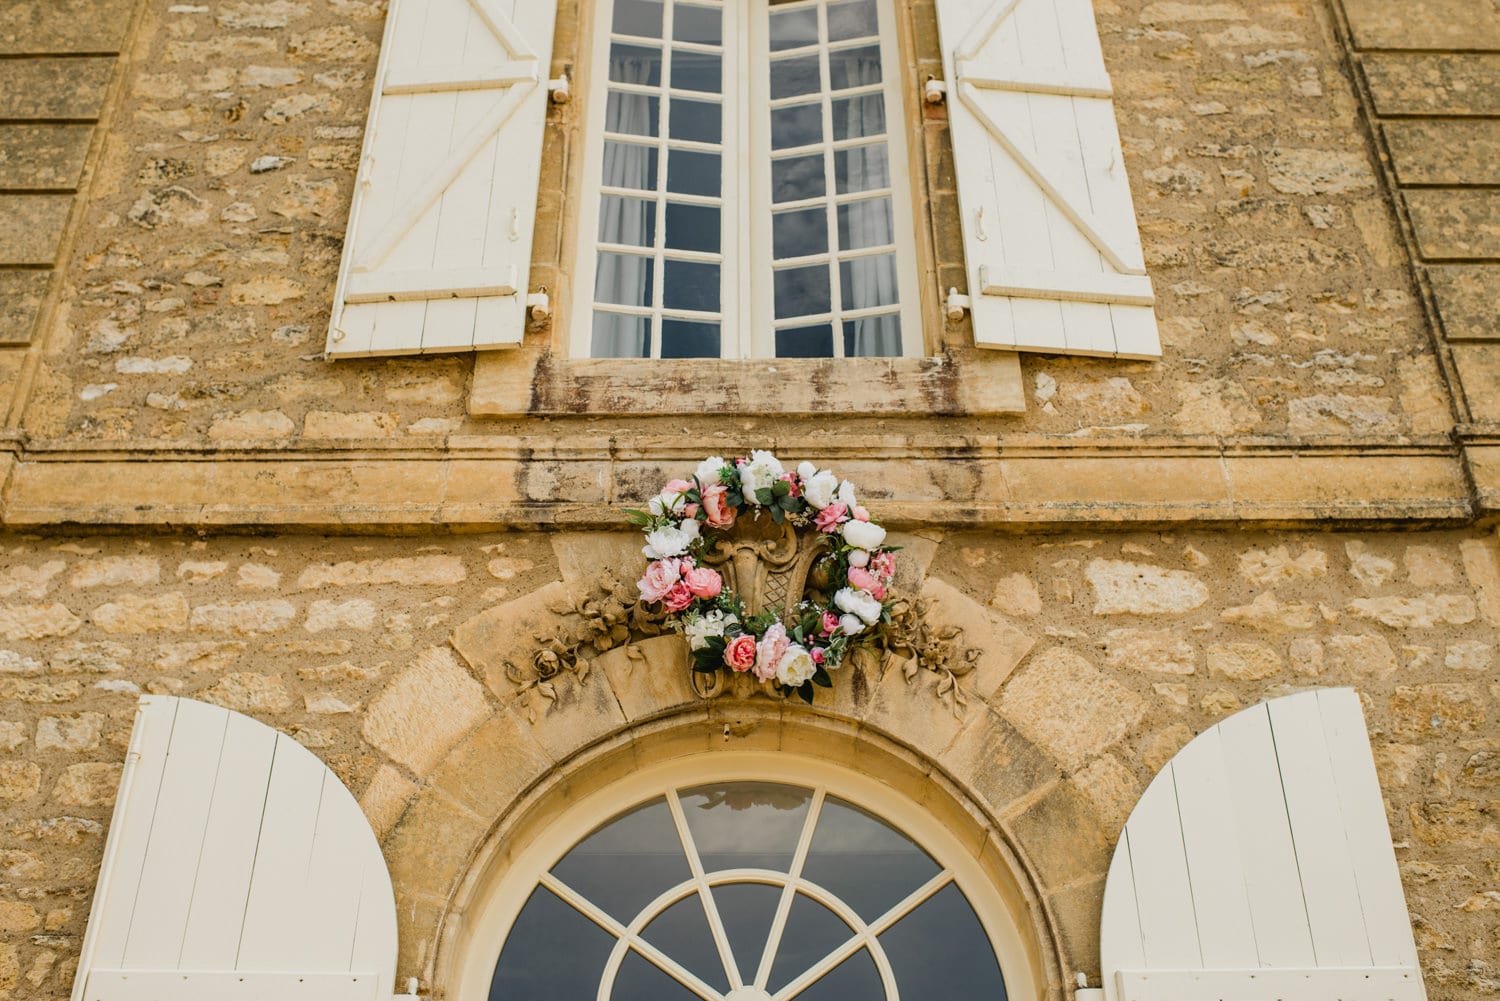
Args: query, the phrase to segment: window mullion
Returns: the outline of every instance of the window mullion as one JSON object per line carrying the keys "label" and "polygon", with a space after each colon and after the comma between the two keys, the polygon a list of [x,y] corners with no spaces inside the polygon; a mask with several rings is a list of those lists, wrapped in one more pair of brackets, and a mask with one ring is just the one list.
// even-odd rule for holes
{"label": "window mullion", "polygon": [[841,314],[842,300],[838,237],[835,158],[832,151],[833,135],[833,85],[830,62],[828,14],[826,3],[817,6],[819,26],[819,64],[822,84],[821,103],[826,207],[829,253],[832,259],[829,269],[830,295],[830,311],[832,315],[832,346],[834,359],[844,357],[843,335]]}
{"label": "window mullion", "polygon": [[736,4],[736,80],[743,84],[735,89],[733,103],[739,126],[733,133],[736,146],[730,158],[734,164],[737,194],[735,243],[724,250],[735,273],[740,299],[734,320],[736,329],[734,357],[747,358],[762,355],[767,305],[771,292],[770,271],[769,213],[763,209],[769,204],[769,136],[767,116],[761,112],[769,100],[768,77],[769,42],[767,29],[767,0]]}
{"label": "window mullion", "polygon": [[673,78],[671,74],[673,23],[675,5],[669,2],[664,4],[661,49],[662,56],[661,69],[660,108],[657,131],[657,158],[658,163],[655,212],[656,216],[654,240],[653,295],[652,302],[653,310],[650,358],[661,359],[663,334],[662,312],[664,296],[667,188],[672,91],[669,85]]}

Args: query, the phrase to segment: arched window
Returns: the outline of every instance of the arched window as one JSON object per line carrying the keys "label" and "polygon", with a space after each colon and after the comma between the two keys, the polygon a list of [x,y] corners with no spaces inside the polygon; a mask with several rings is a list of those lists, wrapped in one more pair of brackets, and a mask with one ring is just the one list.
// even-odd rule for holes
{"label": "arched window", "polygon": [[900,62],[891,0],[601,0],[597,8],[588,99],[573,343],[574,356],[685,358],[897,356],[922,353],[917,307],[915,245],[901,108]]}
{"label": "arched window", "polygon": [[[1008,990],[1002,968],[1018,953],[1001,906],[970,853],[952,834],[878,783],[834,769],[811,780],[766,777],[789,763],[779,756],[759,768],[742,760],[717,769],[712,754],[689,765],[659,768],[596,794],[552,824],[542,845],[528,846],[503,882],[497,910],[510,911],[509,919],[481,915],[469,949],[490,956],[489,1001],[768,1001],[920,998],[1004,1001]],[[470,956],[462,994],[476,996],[482,957]],[[1031,995],[1023,970],[1018,998]]]}

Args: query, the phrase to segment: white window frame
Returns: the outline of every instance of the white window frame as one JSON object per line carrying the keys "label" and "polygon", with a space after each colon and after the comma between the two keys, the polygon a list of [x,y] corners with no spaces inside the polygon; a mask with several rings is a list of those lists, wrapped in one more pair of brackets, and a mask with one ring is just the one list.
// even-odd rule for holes
{"label": "white window frame", "polygon": [[[721,359],[774,359],[775,327],[772,278],[771,159],[769,115],[744,115],[743,110],[770,106],[768,0],[724,0],[723,81],[751,78],[748,98],[739,98],[724,87],[721,155],[726,168],[721,196]],[[912,192],[907,112],[903,89],[908,67],[903,61],[893,0],[877,0],[890,183],[887,195],[892,200],[903,358],[925,355],[915,203]],[[571,318],[567,339],[569,356],[589,359],[591,352],[606,101],[614,0],[597,0],[592,11],[592,41],[587,47],[590,70],[584,120],[582,196],[577,221]],[[786,326],[810,326],[826,322],[833,328],[834,358],[843,357],[842,306],[836,266],[831,268],[831,313],[824,318],[800,318]],[[657,199],[666,200],[668,112],[664,105],[659,119]],[[839,197],[829,165],[825,201],[831,215],[840,202],[872,197],[872,191]],[[824,144],[835,149],[861,141],[833,141],[828,96],[822,94]],[[664,313],[660,293],[665,268],[655,267],[653,306],[638,313],[658,317]],[[816,6],[819,0],[787,0],[776,5],[779,11]],[[662,344],[659,322],[652,329],[652,360],[658,360]],[[656,229],[657,252],[664,243],[665,235],[660,209]],[[670,23],[664,23],[662,48],[683,44],[670,41]],[[827,45],[821,45],[823,78],[828,80]],[[836,229],[831,228],[827,261],[835,252]],[[806,95],[778,103],[808,103]]]}
{"label": "white window frame", "polygon": [[1023,930],[978,858],[982,848],[964,841],[933,814],[889,785],[869,775],[818,758],[787,752],[713,751],[634,770],[566,807],[547,823],[546,837],[531,839],[504,860],[504,871],[465,916],[464,938],[451,996],[458,1001],[485,1001],[497,958],[516,918],[534,890],[556,863],[591,832],[620,814],[668,791],[709,783],[755,781],[818,788],[891,823],[922,847],[951,877],[973,907],[995,951],[1011,1001],[1032,1001],[1043,996],[1024,943],[1031,932]]}

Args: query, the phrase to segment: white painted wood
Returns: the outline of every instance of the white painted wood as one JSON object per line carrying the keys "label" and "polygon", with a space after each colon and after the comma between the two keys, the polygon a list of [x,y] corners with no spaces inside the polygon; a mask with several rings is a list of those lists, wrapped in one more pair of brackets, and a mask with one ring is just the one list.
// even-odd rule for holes
{"label": "white painted wood", "polygon": [[[1269,701],[1225,719],[1188,744],[1153,781],[1127,822],[1107,881],[1101,931],[1101,963],[1106,1001],[1423,1001],[1425,997],[1412,934],[1357,694],[1345,689],[1309,691]],[[1175,871],[1180,854],[1186,875]],[[1152,947],[1165,938],[1164,952]]]}
{"label": "white painted wood", "polygon": [[1160,357],[1150,281],[1146,273],[1105,67],[1089,0],[938,0],[937,6],[951,99],[949,105],[970,288],[978,291],[972,306],[976,341],[981,346],[1057,353]]}
{"label": "white painted wood", "polygon": [[551,50],[556,4],[511,0],[392,0],[329,332],[328,355],[338,357],[457,351],[520,344],[526,324],[522,300],[529,269],[547,102],[546,60]]}
{"label": "white painted wood", "polygon": [[396,951],[394,900],[383,857],[358,804],[332,773],[299,743],[243,715],[191,700],[151,696],[143,697],[75,984],[74,1001],[162,1001],[225,998],[331,997],[351,1001],[393,994]]}

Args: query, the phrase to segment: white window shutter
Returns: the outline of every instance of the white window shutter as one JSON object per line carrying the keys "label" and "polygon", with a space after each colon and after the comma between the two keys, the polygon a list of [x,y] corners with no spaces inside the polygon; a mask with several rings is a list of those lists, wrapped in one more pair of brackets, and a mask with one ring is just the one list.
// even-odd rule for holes
{"label": "white window shutter", "polygon": [[1425,1001],[1426,995],[1358,695],[1351,689],[1323,689],[1275,699],[1225,719],[1186,745],[1147,788],[1121,835],[1107,879],[1101,925],[1101,963],[1106,1001]]}
{"label": "white window shutter", "polygon": [[337,777],[295,740],[243,715],[186,698],[142,697],[112,819],[72,996],[73,1001],[256,1001],[271,997],[312,1001],[382,1001],[393,995],[397,943],[394,898],[382,852],[359,806]]}
{"label": "white window shutter", "polygon": [[518,345],[522,339],[547,102],[547,79],[556,11],[556,0],[391,0],[330,326],[327,353],[334,357],[450,352]]}
{"label": "white window shutter", "polygon": [[1105,66],[1090,0],[936,0],[950,96],[948,103],[975,337],[978,346],[1012,350],[1144,358],[1160,357],[1152,284],[1146,272]]}

